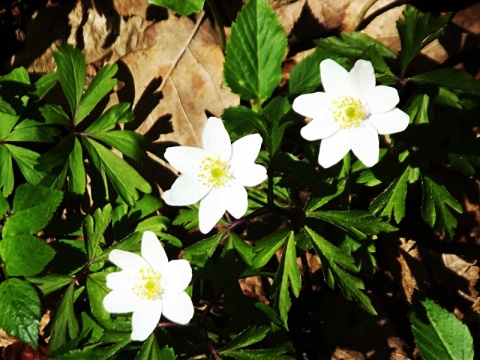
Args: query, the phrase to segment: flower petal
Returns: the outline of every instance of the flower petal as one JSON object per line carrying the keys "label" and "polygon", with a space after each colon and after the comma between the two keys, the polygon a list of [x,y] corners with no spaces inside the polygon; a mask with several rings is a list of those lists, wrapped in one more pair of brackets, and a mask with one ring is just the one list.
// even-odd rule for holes
{"label": "flower petal", "polygon": [[375,73],[371,62],[363,60],[357,60],[349,74],[349,80],[350,92],[344,95],[356,96],[355,97],[363,99],[369,92],[375,88]]}
{"label": "flower petal", "polygon": [[258,164],[252,163],[237,163],[231,168],[232,172],[232,175],[237,182],[244,186],[256,186],[262,183],[267,177],[267,172],[264,166]]}
{"label": "flower petal", "polygon": [[329,138],[323,139],[320,145],[320,150],[318,160],[319,163],[322,167],[327,168],[339,162],[348,152],[351,148],[351,131],[346,130],[339,131]]}
{"label": "flower petal", "polygon": [[372,114],[369,119],[369,123],[373,125],[378,133],[379,134],[391,134],[400,132],[405,130],[409,123],[409,115],[397,108],[396,108],[391,111],[383,113]]}
{"label": "flower petal", "polygon": [[372,113],[381,113],[385,112],[390,111],[395,108],[399,101],[398,91],[394,88],[386,86],[380,85],[370,90],[367,95],[365,100],[366,100],[368,110]]}
{"label": "flower petal", "polygon": [[109,293],[104,297],[103,302],[103,306],[107,312],[117,314],[128,313],[133,312],[135,306],[135,302],[139,300],[132,292],[118,291],[114,290]]}
{"label": "flower petal", "polygon": [[305,139],[310,141],[327,138],[331,136],[340,130],[338,122],[334,121],[332,117],[330,112],[324,117],[315,119],[309,123],[300,130],[301,136]]}
{"label": "flower petal", "polygon": [[214,117],[210,117],[207,121],[204,130],[202,138],[203,147],[210,155],[215,156],[220,156],[221,160],[226,161],[230,160],[231,154],[231,143],[229,135],[225,128],[222,120]]}
{"label": "flower petal", "polygon": [[144,341],[155,329],[160,319],[162,311],[162,300],[145,300],[138,302],[132,316],[132,330],[131,339],[135,341]]}
{"label": "flower petal", "polygon": [[181,146],[175,146],[167,148],[167,149],[164,155],[165,159],[180,173],[196,175],[200,172],[200,164],[208,155],[204,149],[195,147]]}
{"label": "flower petal", "polygon": [[200,182],[196,176],[189,175],[187,174],[183,174],[174,182],[170,190],[165,191],[162,196],[162,198],[168,205],[175,206],[184,206],[193,204],[197,202],[203,198],[210,190],[210,188],[205,186]]}
{"label": "flower petal", "polygon": [[224,214],[226,210],[226,207],[223,201],[223,190],[219,189],[213,188],[208,195],[203,198],[200,202],[199,209],[199,225],[200,231],[204,234],[210,232]]}
{"label": "flower petal", "polygon": [[194,314],[194,309],[192,301],[190,297],[187,293],[183,292],[172,296],[170,296],[164,299],[163,315],[168,319],[173,322],[184,325],[188,323],[192,318]]}
{"label": "flower petal", "polygon": [[109,258],[110,262],[114,263],[114,264],[122,269],[136,270],[147,266],[147,264],[143,258],[139,255],[129,252],[121,250],[115,249],[109,253]]}
{"label": "flower petal", "polygon": [[168,259],[164,249],[161,244],[154,232],[150,231],[144,231],[142,238],[141,249],[142,257],[148,262],[152,269],[161,274],[167,265],[168,263]]}
{"label": "flower petal", "polygon": [[239,161],[243,162],[247,162],[254,163],[259,154],[262,142],[262,137],[258,134],[252,134],[241,138],[236,141],[232,144],[232,156],[229,163],[233,164]]}
{"label": "flower petal", "polygon": [[348,90],[350,86],[349,79],[349,75],[348,71],[332,59],[325,59],[320,64],[320,75],[325,92],[332,96],[345,95]]}
{"label": "flower petal", "polygon": [[316,118],[323,117],[325,113],[325,110],[329,108],[331,104],[332,98],[330,95],[324,92],[315,92],[317,93],[306,94],[298,96],[294,101],[292,105],[294,111],[306,117],[312,118]]}
{"label": "flower petal", "polygon": [[165,280],[166,286],[165,290],[167,296],[180,293],[184,291],[187,287],[191,281],[192,277],[192,269],[189,262],[183,259],[173,260],[168,263],[164,271],[163,276],[163,280]]}
{"label": "flower petal", "polygon": [[246,212],[248,208],[248,196],[247,192],[244,187],[237,181],[232,181],[228,187],[224,189],[224,198],[226,209],[231,215],[237,219],[243,216]]}
{"label": "flower petal", "polygon": [[365,123],[364,128],[355,132],[357,133],[352,138],[352,151],[365,166],[370,167],[374,166],[378,162],[379,158],[379,141],[377,132],[375,128],[369,123]]}
{"label": "flower petal", "polygon": [[[106,285],[109,289],[116,290],[129,291],[133,288],[135,280],[138,275],[138,269],[127,269],[129,270],[124,270],[107,274],[106,279]],[[145,262],[144,266],[148,266]]]}

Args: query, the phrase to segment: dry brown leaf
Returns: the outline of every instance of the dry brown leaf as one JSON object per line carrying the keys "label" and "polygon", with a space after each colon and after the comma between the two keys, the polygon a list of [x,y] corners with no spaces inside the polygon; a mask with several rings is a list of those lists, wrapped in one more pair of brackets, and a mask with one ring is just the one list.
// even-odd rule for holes
{"label": "dry brown leaf", "polygon": [[265,295],[263,283],[261,276],[253,276],[251,277],[243,278],[238,280],[243,293],[245,295],[269,305],[269,301]]}
{"label": "dry brown leaf", "polygon": [[332,355],[331,360],[363,360],[366,358],[360,352],[348,349],[344,349],[339,347],[337,347]]}
{"label": "dry brown leaf", "polygon": [[410,302],[412,298],[414,291],[418,290],[423,291],[428,285],[428,278],[416,242],[412,240],[407,240],[401,237],[400,242],[400,250],[397,256],[397,259],[400,266],[400,280],[404,298]]}

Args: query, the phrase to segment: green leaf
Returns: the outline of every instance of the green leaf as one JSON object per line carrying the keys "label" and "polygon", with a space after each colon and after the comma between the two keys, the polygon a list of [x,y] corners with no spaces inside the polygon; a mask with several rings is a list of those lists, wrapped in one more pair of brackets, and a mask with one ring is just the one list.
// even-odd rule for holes
{"label": "green leaf", "polygon": [[111,291],[106,286],[106,272],[96,272],[88,275],[86,282],[86,287],[90,305],[91,313],[97,322],[103,327],[107,329],[114,329],[114,323],[111,319],[110,313],[107,312],[103,306],[103,298]]}
{"label": "green leaf", "polygon": [[5,75],[4,75],[0,78],[0,82],[15,82],[17,83],[29,85],[30,83],[29,75],[27,70],[23,67],[17,67],[14,69],[9,73]]}
{"label": "green leaf", "polygon": [[146,154],[145,150],[146,146],[144,136],[136,132],[132,131],[122,130],[114,130],[112,131],[98,132],[90,134],[91,137],[101,141],[115,148],[124,154],[137,161],[141,163],[145,160]]}
{"label": "green leaf", "polygon": [[0,218],[2,218],[6,213],[9,209],[9,205],[8,201],[4,197],[0,195]]}
{"label": "green leaf", "polygon": [[20,170],[22,174],[29,183],[33,184],[37,184],[40,182],[44,175],[41,171],[35,169],[35,165],[38,163],[39,154],[35,152],[25,148],[10,144],[5,144]]}
{"label": "green leaf", "polygon": [[69,129],[72,125],[71,120],[67,113],[58,105],[52,104],[47,104],[38,109],[40,113],[45,120],[45,124],[56,124],[61,125]]}
{"label": "green leaf", "polygon": [[265,125],[265,119],[259,114],[247,107],[241,105],[239,106],[226,108],[222,114],[222,118],[226,129],[229,134],[232,141],[238,140],[240,138],[253,133],[255,129],[265,138],[270,136]]}
{"label": "green leaf", "polygon": [[293,232],[290,232],[290,234],[283,252],[282,256],[272,287],[275,299],[275,303],[279,310],[280,317],[285,328],[288,329],[288,312],[292,304],[291,301],[289,289],[289,285],[292,292],[295,297],[299,296],[301,285],[301,278],[296,259],[296,250]]}
{"label": "green leaf", "polygon": [[87,259],[92,259],[97,253],[97,249],[101,238],[103,238],[103,234],[107,227],[110,223],[112,218],[112,208],[111,204],[108,204],[102,209],[97,208],[92,216],[88,214],[85,219],[82,227],[87,255]]}
{"label": "green leaf", "polygon": [[150,193],[152,189],[148,182],[140,176],[136,170],[125,161],[97,142],[86,138],[82,138],[82,141],[87,151],[92,158],[98,158],[103,166],[101,170],[105,171],[119,195],[123,198],[126,203],[132,205],[139,197],[137,189],[145,193]]}
{"label": "green leaf", "polygon": [[[17,123],[20,117],[14,113],[12,114],[7,113],[2,111],[0,111],[0,140],[5,140],[8,136],[14,127]],[[14,111],[13,108],[12,111]]]}
{"label": "green leaf", "polygon": [[195,260],[195,263],[199,265],[204,265],[208,258],[212,256],[217,246],[223,237],[225,233],[221,232],[185,248],[184,251],[184,258],[188,260]]}
{"label": "green leaf", "polygon": [[265,266],[272,257],[280,248],[284,243],[286,239],[290,232],[289,229],[284,228],[276,231],[268,235],[256,242],[255,246],[253,250],[255,254],[252,260],[252,266],[257,269]]}
{"label": "green leaf", "polygon": [[369,208],[373,215],[386,216],[390,222],[393,213],[393,215],[396,223],[399,224],[405,215],[405,201],[407,193],[407,185],[410,169],[408,166],[403,173],[398,177],[380,194],[372,201]]}
{"label": "green leaf", "polygon": [[262,134],[266,148],[269,153],[271,158],[275,155],[280,148],[286,128],[294,124],[292,121],[284,120],[286,116],[291,110],[291,105],[287,98],[278,96],[274,98],[264,107],[262,115],[270,123],[269,128],[266,134]]}
{"label": "green leaf", "polygon": [[230,349],[240,349],[262,341],[270,330],[269,326],[257,326],[253,325],[248,327],[235,337],[231,342],[226,345],[222,351],[223,352]]}
{"label": "green leaf", "polygon": [[461,214],[463,211],[461,204],[450,194],[444,186],[438,183],[428,176],[429,175],[422,174],[422,186],[423,192],[421,210],[422,216],[429,226],[433,228],[442,236],[446,236],[447,240],[451,240],[454,235],[454,229],[457,225],[457,220],[450,209],[450,208],[456,212]]}
{"label": "green leaf", "polygon": [[410,63],[424,47],[440,36],[443,32],[444,27],[450,19],[450,15],[446,15],[435,17],[428,13],[421,16],[419,10],[412,6],[407,6],[403,12],[404,19],[397,20],[397,28],[400,36],[401,44],[401,50],[400,57],[402,65],[402,75],[404,73]]}
{"label": "green leaf", "polygon": [[173,225],[177,225],[182,226],[186,229],[189,230],[195,227],[198,227],[199,223],[198,218],[198,210],[195,208],[192,209],[181,209],[180,208],[179,213],[173,222]]}
{"label": "green leaf", "polygon": [[100,69],[92,80],[87,90],[79,102],[77,111],[75,117],[75,121],[77,125],[82,122],[102,99],[105,96],[111,91],[118,81],[112,78],[116,73],[118,69],[118,65],[114,64],[108,64]]}
{"label": "green leaf", "polygon": [[2,174],[0,177],[0,187],[2,190],[4,196],[10,195],[14,188],[14,177],[12,161],[12,157],[6,146],[0,145],[0,173]]}
{"label": "green leaf", "polygon": [[285,360],[289,359],[292,360],[296,358],[288,355],[284,355],[286,351],[284,348],[271,348],[269,349],[251,349],[231,350],[221,351],[221,354],[235,359],[242,360],[269,360],[273,359],[280,360]]}
{"label": "green leaf", "polygon": [[283,29],[275,13],[265,0],[249,0],[237,16],[236,21],[232,24],[230,40],[227,44],[224,68],[224,78],[227,85],[243,99],[264,100],[269,98],[281,79],[281,64],[286,51],[286,37]]}
{"label": "green leaf", "polygon": [[58,48],[58,52],[54,52],[53,55],[57,66],[60,82],[65,95],[70,106],[72,116],[75,117],[78,105],[82,96],[86,76],[85,61],[82,53],[79,49],[75,49],[70,44],[63,44]]}
{"label": "green leaf", "polygon": [[234,248],[243,260],[247,265],[252,266],[252,259],[254,255],[252,246],[248,244],[234,233],[230,233],[230,239],[232,240]]}
{"label": "green leaf", "polygon": [[49,294],[55,291],[60,289],[73,281],[73,277],[66,275],[51,274],[41,277],[35,277],[27,278],[28,282],[33,284],[37,286],[40,290],[44,296]]}
{"label": "green leaf", "polygon": [[120,103],[112,106],[90,125],[89,125],[85,131],[85,133],[94,133],[98,132],[111,130],[115,128],[115,124],[128,122],[133,120],[134,115],[132,111],[130,111],[130,103]]}
{"label": "green leaf", "polygon": [[0,311],[0,326],[10,335],[28,344],[33,348],[37,348],[38,336],[41,314],[40,299],[34,287],[25,281],[16,278],[12,278],[5,281],[0,284],[0,307],[3,311]]}
{"label": "green leaf", "polygon": [[2,258],[6,265],[6,270],[9,276],[33,276],[41,272],[49,262],[53,259],[55,252],[50,246],[38,238],[27,234],[18,234],[18,233],[13,236],[4,236],[2,242],[3,254]]}
{"label": "green leaf", "polygon": [[438,305],[433,301],[429,299],[425,299],[421,301],[414,302],[413,311],[410,316],[410,320],[412,324],[412,329],[415,339],[416,344],[424,360],[436,360],[440,359],[463,360],[470,360],[474,359],[474,349],[472,337],[466,325],[461,322],[454,314],[449,312]]}
{"label": "green leaf", "polygon": [[161,349],[159,345],[154,333],[152,333],[147,339],[142,346],[139,352],[135,358],[135,360],[155,360],[159,359],[166,360],[175,360],[176,358],[174,351],[170,347],[166,346]]}
{"label": "green leaf", "polygon": [[373,307],[369,298],[362,290],[364,290],[364,284],[362,280],[344,271],[340,266],[356,272],[359,271],[355,265],[353,257],[349,254],[337,248],[310,228],[305,227],[305,230],[311,240],[313,247],[319,256],[322,264],[322,269],[327,285],[333,288],[335,284],[336,279],[345,297],[349,300],[353,298],[358,301],[361,307],[368,312],[375,315],[376,311]]}
{"label": "green leaf", "polygon": [[26,119],[21,121],[5,139],[5,141],[12,142],[53,142],[55,137],[59,134],[58,128],[49,125],[38,122],[33,120]]}
{"label": "green leaf", "polygon": [[79,335],[80,331],[77,319],[75,318],[75,314],[73,306],[74,304],[74,283],[71,283],[62,297],[58,306],[54,312],[48,326],[48,330],[51,335],[48,345],[48,350],[53,351],[57,349],[61,346],[67,343],[67,341],[75,338]]}
{"label": "green leaf", "polygon": [[84,164],[83,153],[81,145],[79,140],[75,136],[74,141],[74,145],[72,150],[68,156],[69,167],[70,171],[70,175],[68,185],[69,193],[81,195],[85,193],[86,189],[86,176]]}
{"label": "green leaf", "polygon": [[204,4],[204,0],[185,0],[181,1],[175,0],[149,0],[149,3],[159,6],[162,6],[172,10],[182,15],[188,15],[199,12],[202,10]]}
{"label": "green leaf", "polygon": [[44,75],[38,80],[34,83],[36,89],[29,94],[34,97],[38,100],[41,100],[57,83],[59,79],[59,74],[56,72],[52,72]]}
{"label": "green leaf", "polygon": [[307,213],[307,216],[323,220],[328,222],[361,239],[366,238],[370,235],[375,235],[381,232],[392,232],[397,230],[395,227],[387,223],[365,211],[318,211]]}
{"label": "green leaf", "polygon": [[11,236],[17,234],[34,234],[41,230],[45,227],[52,217],[53,213],[60,203],[64,194],[60,191],[39,186],[35,186],[24,184],[17,187],[13,202],[13,213],[7,219],[3,231],[3,236]]}
{"label": "green leaf", "polygon": [[480,81],[476,79],[466,72],[467,71],[451,68],[447,68],[443,69],[437,69],[419,74],[409,78],[408,80],[416,83],[425,84],[433,84],[460,92],[478,96],[480,93]]}

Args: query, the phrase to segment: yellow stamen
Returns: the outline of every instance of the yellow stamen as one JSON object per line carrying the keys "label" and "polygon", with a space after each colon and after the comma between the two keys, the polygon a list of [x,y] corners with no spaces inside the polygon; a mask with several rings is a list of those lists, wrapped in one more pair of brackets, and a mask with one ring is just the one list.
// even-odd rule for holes
{"label": "yellow stamen", "polygon": [[217,188],[225,186],[231,178],[230,173],[230,168],[226,161],[222,161],[219,156],[215,159],[208,157],[203,160],[199,167],[201,171],[198,176],[203,185],[208,186],[208,187],[213,186]]}
{"label": "yellow stamen", "polygon": [[161,283],[161,276],[157,272],[150,268],[143,268],[139,270],[139,275],[136,277],[133,289],[133,291],[138,298],[146,300],[154,300],[159,299],[162,294],[163,290]]}
{"label": "yellow stamen", "polygon": [[334,120],[340,123],[340,128],[344,129],[353,128],[357,128],[360,126],[364,119],[368,117],[368,113],[364,106],[360,100],[356,98],[348,96],[342,96],[332,102],[334,107],[330,110],[333,112]]}

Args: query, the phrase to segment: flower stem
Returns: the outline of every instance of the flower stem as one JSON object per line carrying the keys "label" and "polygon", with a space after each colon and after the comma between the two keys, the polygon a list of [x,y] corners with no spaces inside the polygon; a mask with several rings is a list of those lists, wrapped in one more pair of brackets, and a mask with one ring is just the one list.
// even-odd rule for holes
{"label": "flower stem", "polygon": [[368,11],[378,0],[368,0],[361,9],[358,13],[356,17],[353,21],[352,23],[351,30],[353,32],[357,31],[358,28],[362,20],[365,16]]}

